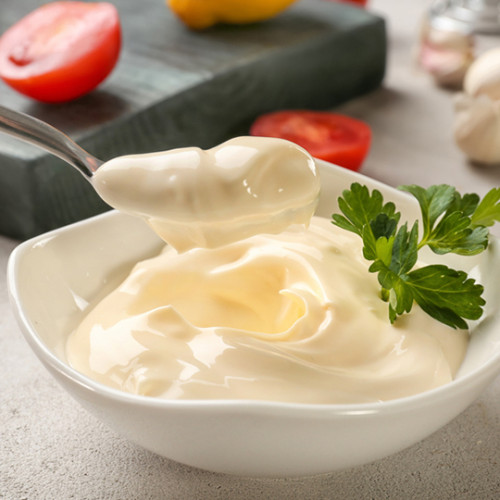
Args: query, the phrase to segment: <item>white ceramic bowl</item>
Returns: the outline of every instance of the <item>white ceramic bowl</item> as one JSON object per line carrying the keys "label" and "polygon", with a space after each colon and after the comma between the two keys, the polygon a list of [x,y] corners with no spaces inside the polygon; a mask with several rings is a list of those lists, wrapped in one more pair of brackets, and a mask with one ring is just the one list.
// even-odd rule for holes
{"label": "white ceramic bowl", "polygon": [[[428,436],[462,412],[500,372],[500,330],[498,285],[500,276],[500,254],[497,240],[480,257],[454,258],[452,263],[469,271],[474,265],[485,286],[488,303],[487,317],[474,331],[466,357],[457,377],[452,383],[425,393],[388,402],[354,405],[314,405],[243,401],[170,401],[132,395],[108,388],[80,374],[66,364],[62,350],[68,333],[84,314],[87,306],[119,284],[136,261],[155,253],[161,248],[157,237],[140,221],[116,212],[109,213],[42,235],[20,245],[13,253],[9,262],[8,283],[13,307],[20,326],[30,346],[59,383],[87,409],[122,435],[149,450],[186,464],[218,472],[258,476],[284,476],[316,474],[363,464],[386,456],[411,445]],[[337,209],[337,196],[355,180],[380,189],[386,198],[395,200],[406,218],[413,219],[418,215],[417,205],[407,195],[358,174],[318,161],[322,182],[322,194],[318,214],[328,217]]]}

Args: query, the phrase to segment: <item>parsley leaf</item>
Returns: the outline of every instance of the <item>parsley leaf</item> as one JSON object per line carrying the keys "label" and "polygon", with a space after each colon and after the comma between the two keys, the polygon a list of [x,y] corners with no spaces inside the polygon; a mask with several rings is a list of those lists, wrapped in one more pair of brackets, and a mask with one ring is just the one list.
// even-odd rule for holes
{"label": "parsley leaf", "polygon": [[419,186],[413,185],[409,186],[401,186],[400,189],[410,192],[419,202],[422,214],[423,234],[418,248],[428,245],[432,251],[438,254],[454,253],[462,255],[474,255],[483,251],[488,245],[489,230],[482,225],[473,224],[472,217],[478,207],[479,197],[475,194],[467,194],[462,197],[454,187],[446,185],[431,186],[427,190]]}
{"label": "parsley leaf", "polygon": [[500,188],[494,188],[488,192],[478,206],[476,210],[472,215],[471,219],[474,226],[491,226],[496,222],[500,222]]}
{"label": "parsley leaf", "polygon": [[[382,288],[382,298],[389,302],[389,316],[392,323],[397,316],[402,314],[411,310],[414,298],[411,290],[407,285],[406,280],[408,271],[412,269],[416,262],[417,256],[417,248],[418,228],[416,222],[409,233],[405,223],[398,231],[393,239],[393,243],[390,248],[390,259],[376,258],[373,264],[370,266],[369,271],[374,272],[378,272],[378,280]],[[389,248],[384,245],[382,247],[384,252],[388,252]],[[380,256],[385,255],[381,253]]]}
{"label": "parsley leaf", "polygon": [[489,231],[487,227],[479,226],[471,229],[471,220],[460,212],[454,212],[443,218],[423,243],[427,244],[436,254],[456,253],[462,255],[474,255],[481,252],[487,247],[488,243]]}
{"label": "parsley leaf", "polygon": [[385,214],[388,218],[399,222],[400,214],[395,212],[395,205],[391,202],[384,204],[382,194],[377,190],[373,190],[371,196],[367,187],[358,183],[353,183],[350,190],[343,190],[343,197],[338,200],[340,210],[344,213],[345,217],[336,213],[332,217],[336,225],[357,234],[361,236],[365,225],[368,224],[380,214]]}
{"label": "parsley leaf", "polygon": [[482,297],[483,287],[467,276],[466,272],[453,270],[443,265],[430,265],[411,271],[408,275],[408,285],[411,287],[414,299],[424,311],[440,321],[450,326],[466,329],[468,324],[461,318],[476,320],[482,316],[482,306],[486,303]]}
{"label": "parsley leaf", "polygon": [[462,255],[475,255],[488,247],[489,232],[488,227],[500,220],[500,188],[494,188],[481,200],[477,194],[460,195],[454,187],[446,185],[432,186],[426,189],[415,185],[399,187],[415,196],[421,208],[422,236],[419,240],[419,225],[416,221],[409,231],[406,223],[399,227],[400,214],[392,202],[384,203],[382,195],[378,190],[369,191],[367,187],[354,182],[350,189],[344,191],[338,201],[339,207],[343,214],[332,214],[332,223],[357,234],[363,239],[363,256],[372,262],[368,271],[376,273],[381,289],[381,298],[388,303],[389,321],[394,322],[398,316],[411,311],[413,303],[417,303],[424,311],[437,320],[454,328],[467,329],[466,320],[475,320],[481,317],[485,302],[482,297],[483,287],[467,276],[465,272],[455,270],[443,265],[430,265],[414,269],[417,263],[419,250],[427,245],[436,254],[456,253]]}
{"label": "parsley leaf", "polygon": [[379,252],[384,252],[388,255],[388,251],[385,251],[382,247],[382,243],[377,244],[377,242],[385,240],[386,241],[390,240],[390,246],[392,250],[393,237],[391,240],[391,235],[393,235],[397,226],[397,222],[384,213],[379,213],[377,217],[368,224],[363,227],[361,235],[364,243],[363,253],[365,258],[369,260],[374,260],[379,254]]}
{"label": "parsley leaf", "polygon": [[427,239],[432,232],[432,229],[438,217],[444,213],[453,202],[455,189],[451,186],[445,185],[440,185],[432,186],[427,189],[414,185],[402,186],[398,189],[404,190],[412,194],[418,200],[422,214],[423,232],[423,239]]}

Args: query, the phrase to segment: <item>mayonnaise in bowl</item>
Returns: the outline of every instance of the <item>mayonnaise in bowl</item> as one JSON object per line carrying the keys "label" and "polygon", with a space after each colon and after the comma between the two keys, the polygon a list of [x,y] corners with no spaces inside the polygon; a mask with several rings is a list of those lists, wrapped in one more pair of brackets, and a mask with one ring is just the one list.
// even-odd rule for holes
{"label": "mayonnaise in bowl", "polygon": [[160,256],[138,263],[124,282],[92,310],[70,336],[66,348],[67,360],[76,370],[108,386],[136,394],[169,399],[243,399],[322,404],[363,403],[394,399],[429,390],[452,381],[467,349],[468,332],[454,330],[431,319],[418,309],[392,326],[387,319],[386,304],[380,300],[376,277],[369,272],[359,237],[333,226],[329,220],[312,216],[317,204],[320,186],[313,159],[301,148],[278,138],[239,137],[207,151],[191,148],[112,160],[98,170],[93,183],[104,198],[122,211],[141,215],[168,244]]}

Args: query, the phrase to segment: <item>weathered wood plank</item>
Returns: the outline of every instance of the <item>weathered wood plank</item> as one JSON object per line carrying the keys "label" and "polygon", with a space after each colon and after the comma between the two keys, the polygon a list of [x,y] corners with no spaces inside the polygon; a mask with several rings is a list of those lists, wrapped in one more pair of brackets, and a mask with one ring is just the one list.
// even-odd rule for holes
{"label": "weathered wood plank", "polygon": [[[252,120],[262,112],[286,108],[329,108],[372,90],[380,84],[385,70],[386,39],[384,21],[366,11],[323,0],[302,0],[277,18],[263,23],[246,26],[221,26],[199,33],[190,32],[170,13],[162,0],[121,0],[116,3],[123,23],[124,41],[121,58],[114,72],[100,88],[79,100],[61,105],[46,105],[26,99],[0,83],[0,103],[40,118],[61,129],[98,157],[105,159],[118,155],[193,145],[210,147],[232,136],[246,133]],[[10,138],[0,135],[0,233],[19,238],[27,238],[53,228],[93,215],[106,209],[85,180],[60,160]],[[0,15],[0,32],[41,3],[36,0],[3,0]]]}

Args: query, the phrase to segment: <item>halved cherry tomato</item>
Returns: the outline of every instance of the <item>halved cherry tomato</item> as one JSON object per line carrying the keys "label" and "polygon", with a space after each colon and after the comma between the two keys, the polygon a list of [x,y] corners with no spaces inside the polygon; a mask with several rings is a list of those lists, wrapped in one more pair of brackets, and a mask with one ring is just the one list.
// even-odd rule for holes
{"label": "halved cherry tomato", "polygon": [[0,76],[5,82],[18,91],[34,99],[46,102],[64,102],[81,96],[89,92],[104,80],[115,66],[119,56],[121,45],[121,30],[118,12],[111,3],[88,3],[72,1],[60,1],[46,4],[33,11],[6,31],[0,38]]}
{"label": "halved cherry tomato", "polygon": [[333,1],[338,1],[342,3],[349,3],[361,6],[366,6],[366,5],[368,2],[368,0],[335,0]]}
{"label": "halved cherry tomato", "polygon": [[280,111],[263,115],[254,122],[250,129],[250,134],[256,136],[262,136],[282,138],[298,144],[308,151],[312,156],[344,167],[353,170],[358,170],[368,152],[371,141],[371,129],[367,124],[359,120],[343,115],[334,113],[317,111],[295,110],[297,111]]}

